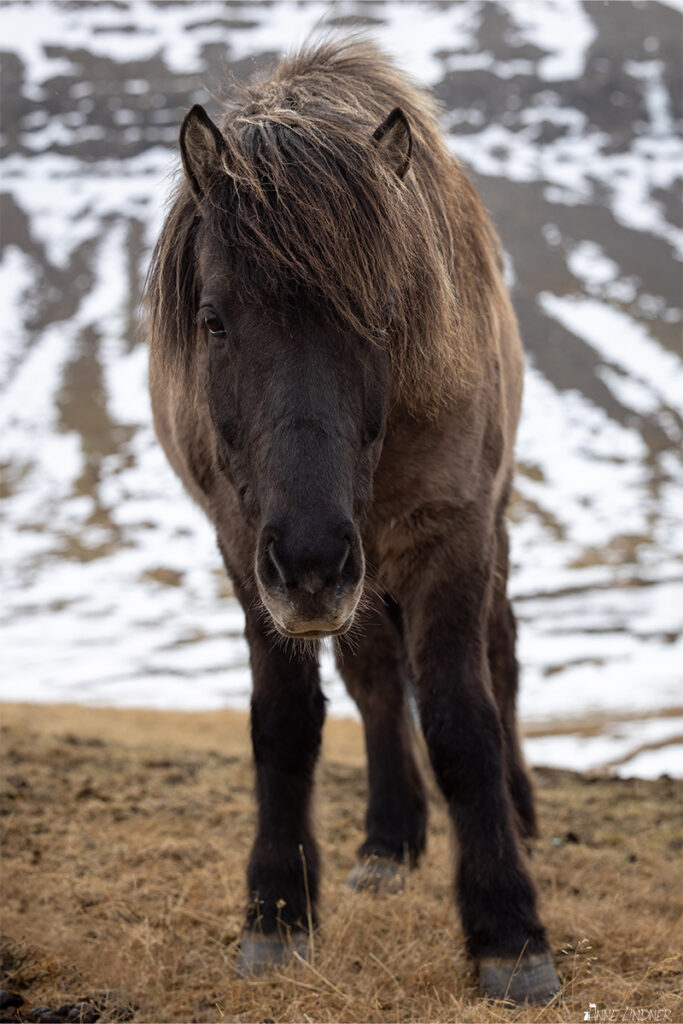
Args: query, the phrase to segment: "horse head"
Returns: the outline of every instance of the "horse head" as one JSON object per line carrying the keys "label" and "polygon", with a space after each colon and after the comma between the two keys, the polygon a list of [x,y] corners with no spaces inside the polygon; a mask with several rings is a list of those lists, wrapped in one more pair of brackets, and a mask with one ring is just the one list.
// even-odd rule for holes
{"label": "horse head", "polygon": [[[310,282],[317,275],[327,286],[335,272],[343,288],[344,268],[331,268],[324,235],[358,230],[338,165],[339,154],[308,149],[305,161],[297,150],[300,140],[288,124],[248,123],[239,147],[232,128],[224,135],[199,105],[189,112],[181,130],[181,151],[187,181],[196,201],[199,220],[196,236],[197,284],[196,320],[200,344],[206,345],[205,384],[220,466],[235,488],[244,517],[256,533],[254,572],[261,601],[281,635],[311,639],[344,633],[351,625],[362,593],[365,567],[359,527],[372,499],[372,483],[384,436],[391,386],[391,368],[386,338],[381,329],[367,332],[335,315],[324,289]],[[410,132],[401,111],[394,111],[367,140],[368,158],[392,163],[398,177],[405,173],[410,153]],[[263,246],[280,252],[264,269]],[[337,258],[344,259],[342,240]]]}

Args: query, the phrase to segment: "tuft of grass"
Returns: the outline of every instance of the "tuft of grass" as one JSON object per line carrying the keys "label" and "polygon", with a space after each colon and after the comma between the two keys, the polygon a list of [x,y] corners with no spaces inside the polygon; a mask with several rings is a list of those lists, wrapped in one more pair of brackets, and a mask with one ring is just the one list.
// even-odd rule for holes
{"label": "tuft of grass", "polygon": [[648,782],[541,769],[536,774],[542,834],[532,864],[563,990],[553,1005],[512,1010],[479,999],[452,901],[453,855],[450,828],[440,797],[431,784],[428,853],[401,895],[379,896],[352,893],[344,884],[362,835],[366,788],[360,728],[353,722],[328,722],[318,783],[317,820],[324,865],[320,921],[311,964],[299,963],[261,980],[237,980],[234,967],[244,901],[244,871],[255,819],[246,716],[235,713],[187,714],[8,705],[2,706],[2,887],[0,987],[24,996],[23,1014],[38,1005],[56,1006],[109,993],[111,1006],[136,1006],[135,1021],[472,1021],[581,1021],[591,1002],[628,1020],[632,1010],[658,1010],[660,1021],[683,1019],[682,828],[683,782],[665,778]]}

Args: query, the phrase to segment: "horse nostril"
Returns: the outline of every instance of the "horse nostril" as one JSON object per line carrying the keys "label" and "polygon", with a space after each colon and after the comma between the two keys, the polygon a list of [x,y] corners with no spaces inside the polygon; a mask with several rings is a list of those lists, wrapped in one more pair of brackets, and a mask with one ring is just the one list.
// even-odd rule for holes
{"label": "horse nostril", "polygon": [[271,540],[266,549],[267,560],[270,568],[274,573],[276,583],[281,587],[285,594],[289,592],[285,581],[284,574],[275,553],[275,543]]}
{"label": "horse nostril", "polygon": [[340,599],[345,585],[352,573],[352,568],[351,545],[347,539],[346,548],[339,569],[339,573],[337,585],[335,589],[335,596]]}

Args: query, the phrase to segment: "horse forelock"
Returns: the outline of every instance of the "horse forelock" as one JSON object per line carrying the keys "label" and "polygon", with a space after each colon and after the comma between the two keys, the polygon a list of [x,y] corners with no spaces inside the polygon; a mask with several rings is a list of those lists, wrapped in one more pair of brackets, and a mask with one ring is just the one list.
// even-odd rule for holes
{"label": "horse forelock", "polygon": [[203,205],[203,228],[211,236],[238,294],[258,303],[308,295],[323,305],[342,326],[372,338],[385,333],[390,325],[389,308],[396,317],[402,296],[409,289],[416,253],[416,225],[410,230],[414,218],[409,193],[401,181],[383,168],[370,146],[370,134],[332,119],[294,116],[238,118],[227,132],[230,139],[225,171],[211,189]]}

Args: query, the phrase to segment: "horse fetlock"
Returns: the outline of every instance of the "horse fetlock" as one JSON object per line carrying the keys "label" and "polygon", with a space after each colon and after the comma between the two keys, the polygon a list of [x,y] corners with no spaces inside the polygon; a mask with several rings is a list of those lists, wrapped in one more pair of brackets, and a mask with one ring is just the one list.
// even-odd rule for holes
{"label": "horse fetlock", "polygon": [[357,859],[362,862],[372,859],[382,859],[402,865],[406,863],[412,869],[416,867],[426,847],[426,816],[424,812],[421,819],[417,814],[410,822],[402,822],[395,830],[388,829],[386,821],[376,824],[368,823],[367,836],[356,852]]}
{"label": "horse fetlock", "polygon": [[236,967],[238,977],[258,976],[279,969],[311,960],[309,938],[306,932],[281,930],[268,934],[246,928],[241,935]]}
{"label": "horse fetlock", "polygon": [[347,885],[356,891],[363,891],[378,894],[395,894],[403,891],[406,879],[406,864],[389,858],[373,856],[365,859],[354,867],[347,878]]}
{"label": "horse fetlock", "polygon": [[[311,888],[308,888],[304,878],[296,881],[288,880],[289,884],[281,884],[277,888],[264,886],[260,894],[253,891],[246,915],[245,930],[268,935],[278,933],[287,935],[306,930],[309,924],[317,925],[317,877],[310,878]],[[280,896],[276,897],[274,892],[280,892]]]}
{"label": "horse fetlock", "polygon": [[519,1004],[530,1002],[545,1004],[557,996],[561,989],[561,984],[554,968],[550,952],[527,954],[515,958],[507,957],[483,957],[478,960],[480,994],[485,997],[503,1001],[509,1004]]}
{"label": "horse fetlock", "polygon": [[518,957],[522,952],[526,955],[547,954],[549,948],[546,931],[539,917],[537,891],[513,831],[508,830],[508,843],[503,846],[504,856],[486,856],[486,850],[479,849],[478,856],[471,850],[463,851],[457,882],[457,894],[468,951],[475,959],[490,957]]}

